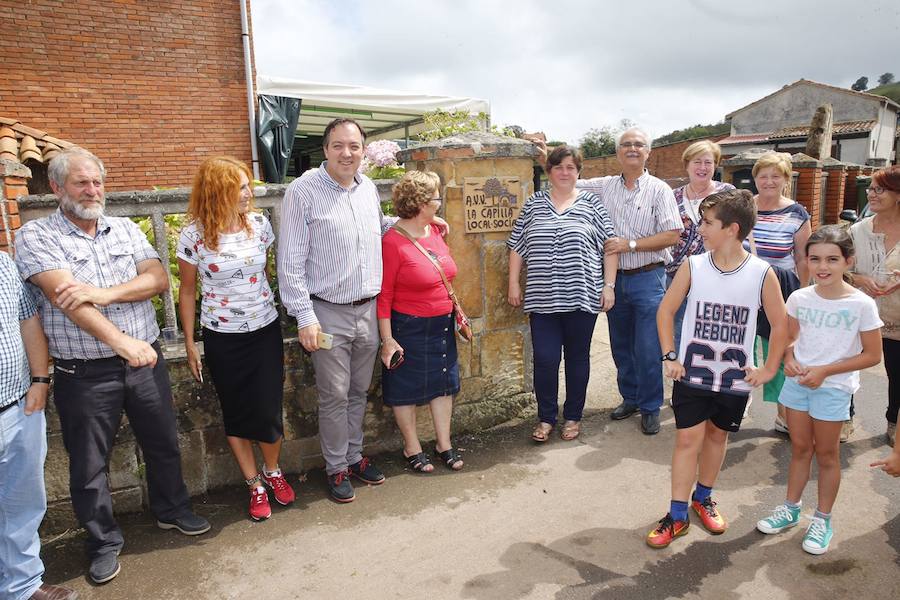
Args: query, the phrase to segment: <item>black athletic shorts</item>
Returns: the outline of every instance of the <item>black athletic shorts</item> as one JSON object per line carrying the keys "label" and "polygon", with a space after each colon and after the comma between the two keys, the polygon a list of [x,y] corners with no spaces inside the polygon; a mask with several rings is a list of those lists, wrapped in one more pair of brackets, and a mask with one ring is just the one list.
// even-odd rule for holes
{"label": "black athletic shorts", "polygon": [[720,429],[731,432],[735,432],[739,430],[749,395],[726,394],[695,388],[676,381],[673,386],[672,405],[675,416],[677,429],[685,429],[709,420]]}

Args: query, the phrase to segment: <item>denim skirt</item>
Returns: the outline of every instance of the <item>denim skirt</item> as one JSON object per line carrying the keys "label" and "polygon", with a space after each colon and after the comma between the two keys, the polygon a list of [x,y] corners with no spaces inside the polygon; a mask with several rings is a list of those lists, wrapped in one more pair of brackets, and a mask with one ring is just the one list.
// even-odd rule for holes
{"label": "denim skirt", "polygon": [[382,366],[382,387],[384,404],[389,406],[424,405],[438,397],[457,394],[460,388],[454,318],[452,313],[433,317],[419,317],[392,311],[391,319],[392,335],[404,350],[404,362],[392,371]]}

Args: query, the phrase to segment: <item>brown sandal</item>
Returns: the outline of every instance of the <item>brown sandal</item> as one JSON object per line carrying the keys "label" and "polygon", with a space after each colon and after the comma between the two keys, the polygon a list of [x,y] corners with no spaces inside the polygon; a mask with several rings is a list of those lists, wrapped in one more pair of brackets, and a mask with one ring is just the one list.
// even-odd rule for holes
{"label": "brown sandal", "polygon": [[562,429],[560,436],[563,441],[572,441],[579,437],[580,433],[580,421],[566,421]]}
{"label": "brown sandal", "polygon": [[543,443],[548,441],[550,432],[553,430],[553,426],[549,423],[539,422],[535,428],[532,433],[532,440],[539,443]]}

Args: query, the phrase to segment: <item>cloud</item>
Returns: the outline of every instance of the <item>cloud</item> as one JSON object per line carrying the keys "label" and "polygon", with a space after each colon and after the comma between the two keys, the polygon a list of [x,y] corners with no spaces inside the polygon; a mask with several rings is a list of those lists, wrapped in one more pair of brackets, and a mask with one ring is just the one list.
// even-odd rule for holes
{"label": "cloud", "polygon": [[845,87],[864,74],[873,82],[881,72],[898,70],[895,39],[900,35],[900,4],[892,0],[871,0],[848,12],[843,0],[758,0],[749,4],[722,3],[715,0],[616,2],[577,0],[428,0],[393,0],[334,2],[323,0],[252,0],[257,72],[284,77],[489,99],[496,124],[518,124],[529,130],[543,130],[552,138],[575,142],[586,130],[630,118],[658,136],[680,127],[720,121],[727,113],[802,77]]}

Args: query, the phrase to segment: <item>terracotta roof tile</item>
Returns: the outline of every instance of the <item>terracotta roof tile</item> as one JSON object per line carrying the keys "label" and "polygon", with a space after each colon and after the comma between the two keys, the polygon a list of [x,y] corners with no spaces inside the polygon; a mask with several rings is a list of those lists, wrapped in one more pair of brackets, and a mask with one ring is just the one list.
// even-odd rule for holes
{"label": "terracotta roof tile", "polygon": [[732,135],[717,141],[718,145],[727,145],[751,143],[767,140],[770,134],[768,133],[756,133],[750,134]]}
{"label": "terracotta roof tile", "polygon": [[25,125],[17,120],[0,116],[0,158],[24,163],[27,159],[42,163],[46,163],[62,149],[75,146],[70,142],[53,137],[45,132]]}
{"label": "terracotta roof tile", "polygon": [[[834,123],[832,129],[833,135],[839,135],[866,132],[872,131],[876,124],[876,120],[866,120],[864,121],[851,121],[838,123]],[[770,135],[768,139],[778,139],[800,137],[806,137],[809,130],[809,125],[802,125],[782,128]]]}

